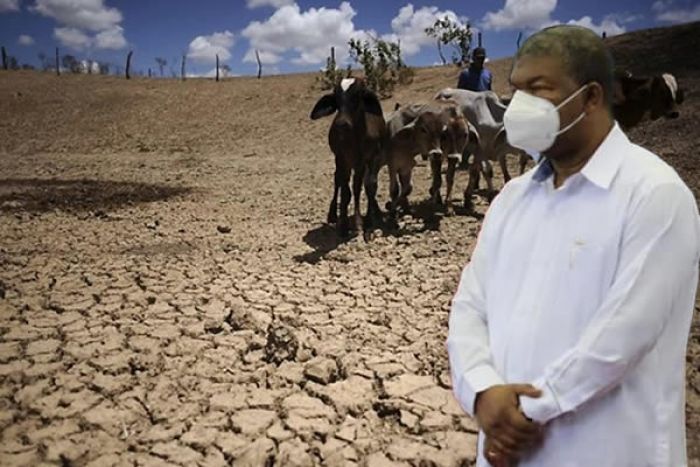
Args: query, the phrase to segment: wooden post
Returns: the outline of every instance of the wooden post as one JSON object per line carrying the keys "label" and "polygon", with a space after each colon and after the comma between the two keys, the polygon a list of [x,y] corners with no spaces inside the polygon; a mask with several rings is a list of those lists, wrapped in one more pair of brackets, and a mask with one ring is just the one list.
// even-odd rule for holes
{"label": "wooden post", "polygon": [[480,31],[478,34],[478,47],[482,47],[482,34]]}
{"label": "wooden post", "polygon": [[131,60],[133,53],[133,51],[129,51],[128,56],[127,54],[126,69],[125,71],[126,79],[130,79],[130,72]]}
{"label": "wooden post", "polygon": [[518,37],[516,43],[516,50],[519,50],[522,38],[522,32],[523,31],[519,32]]}
{"label": "wooden post", "polygon": [[257,78],[260,79],[262,74],[262,66],[258,50],[256,48],[256,57],[258,65],[258,71]]}
{"label": "wooden post", "polygon": [[2,61],[2,65],[4,70],[8,70],[8,63],[6,50],[4,46],[1,47]]}
{"label": "wooden post", "polygon": [[186,64],[186,54],[183,54],[182,56],[181,71],[181,78],[184,82],[186,78],[185,74]]}
{"label": "wooden post", "polygon": [[219,57],[217,53],[216,55],[216,82],[220,81],[219,80]]}
{"label": "wooden post", "polygon": [[55,59],[56,71],[57,76],[60,76],[60,72],[59,53],[59,49],[60,48],[56,47],[55,55]]}
{"label": "wooden post", "polygon": [[603,40],[606,39],[607,36],[606,31],[603,31],[602,34],[602,38]]}
{"label": "wooden post", "polygon": [[151,68],[148,68],[148,77],[150,78],[152,77],[152,73]]}

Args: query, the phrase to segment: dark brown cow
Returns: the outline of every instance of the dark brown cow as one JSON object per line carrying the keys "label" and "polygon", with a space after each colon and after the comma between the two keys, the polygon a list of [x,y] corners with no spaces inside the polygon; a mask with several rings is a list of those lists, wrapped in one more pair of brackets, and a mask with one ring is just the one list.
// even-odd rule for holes
{"label": "dark brown cow", "polygon": [[[355,228],[359,229],[362,224],[360,203],[363,179],[368,202],[366,228],[372,227],[382,215],[376,200],[377,184],[377,173],[384,156],[383,152],[386,141],[386,128],[381,106],[378,98],[366,85],[362,79],[343,79],[333,92],[320,98],[311,112],[311,119],[316,119],[336,113],[331,125],[328,138],[330,147],[335,156],[334,191],[327,218],[328,223],[336,223],[338,233],[342,238],[349,235],[348,206],[351,196],[349,183],[351,175],[353,176],[352,194],[354,195],[354,212]],[[340,192],[340,218],[338,218],[337,192]]]}
{"label": "dark brown cow", "polygon": [[623,129],[629,129],[640,123],[648,115],[652,121],[662,117],[673,119],[679,116],[678,106],[683,102],[684,96],[683,90],[679,88],[676,78],[672,74],[666,73],[649,77],[633,76],[630,72],[617,70],[615,78],[613,100],[613,115]]}

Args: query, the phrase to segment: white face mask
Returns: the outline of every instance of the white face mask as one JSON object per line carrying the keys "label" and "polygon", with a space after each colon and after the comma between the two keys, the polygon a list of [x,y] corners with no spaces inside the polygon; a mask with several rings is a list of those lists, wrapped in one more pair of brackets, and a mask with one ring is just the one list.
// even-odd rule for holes
{"label": "white face mask", "polygon": [[558,110],[569,102],[582,91],[588,87],[587,83],[557,106],[553,104],[548,100],[520,91],[516,91],[504,115],[504,124],[508,142],[513,146],[524,150],[530,154],[543,152],[550,148],[554,143],[557,137],[570,129],[584,118],[585,112],[581,113],[573,122],[560,130],[560,118]]}

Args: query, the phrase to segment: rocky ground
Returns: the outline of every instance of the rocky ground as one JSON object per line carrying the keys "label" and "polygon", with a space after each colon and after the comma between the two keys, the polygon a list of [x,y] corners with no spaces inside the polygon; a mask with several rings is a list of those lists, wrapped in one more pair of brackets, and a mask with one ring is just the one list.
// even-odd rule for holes
{"label": "rocky ground", "polygon": [[[185,83],[88,77],[0,73],[0,230],[0,465],[279,465],[470,466],[475,457],[476,426],[451,397],[445,347],[449,303],[480,226],[480,217],[461,214],[447,219],[426,204],[429,168],[416,169],[415,215],[403,218],[398,234],[381,234],[367,244],[360,237],[341,244],[324,220],[331,191],[333,166],[325,138],[329,120],[310,122],[307,115],[319,95],[309,76]],[[698,194],[697,135],[693,114],[699,103],[692,93],[680,120],[653,122],[632,133],[633,138],[651,147],[672,163]],[[688,437],[691,465],[700,465],[700,334],[694,324],[688,356]],[[412,96],[426,98],[453,81],[454,72],[421,69],[413,87],[396,95],[404,102]],[[386,200],[386,179],[381,179],[380,205]],[[466,173],[458,174],[458,193],[466,184]],[[477,198],[477,212],[484,213],[487,202]],[[693,75],[685,82],[700,85]]]}

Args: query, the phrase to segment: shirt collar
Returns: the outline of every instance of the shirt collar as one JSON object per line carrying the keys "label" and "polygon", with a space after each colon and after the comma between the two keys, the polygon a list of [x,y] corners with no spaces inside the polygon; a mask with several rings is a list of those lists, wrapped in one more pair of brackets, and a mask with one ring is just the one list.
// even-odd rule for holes
{"label": "shirt collar", "polygon": [[[610,186],[620,166],[624,152],[623,146],[630,143],[627,137],[616,122],[615,122],[611,130],[580,172],[582,176],[595,185],[607,190]],[[542,183],[555,173],[551,161],[545,158],[538,166],[532,177],[532,181]]]}

